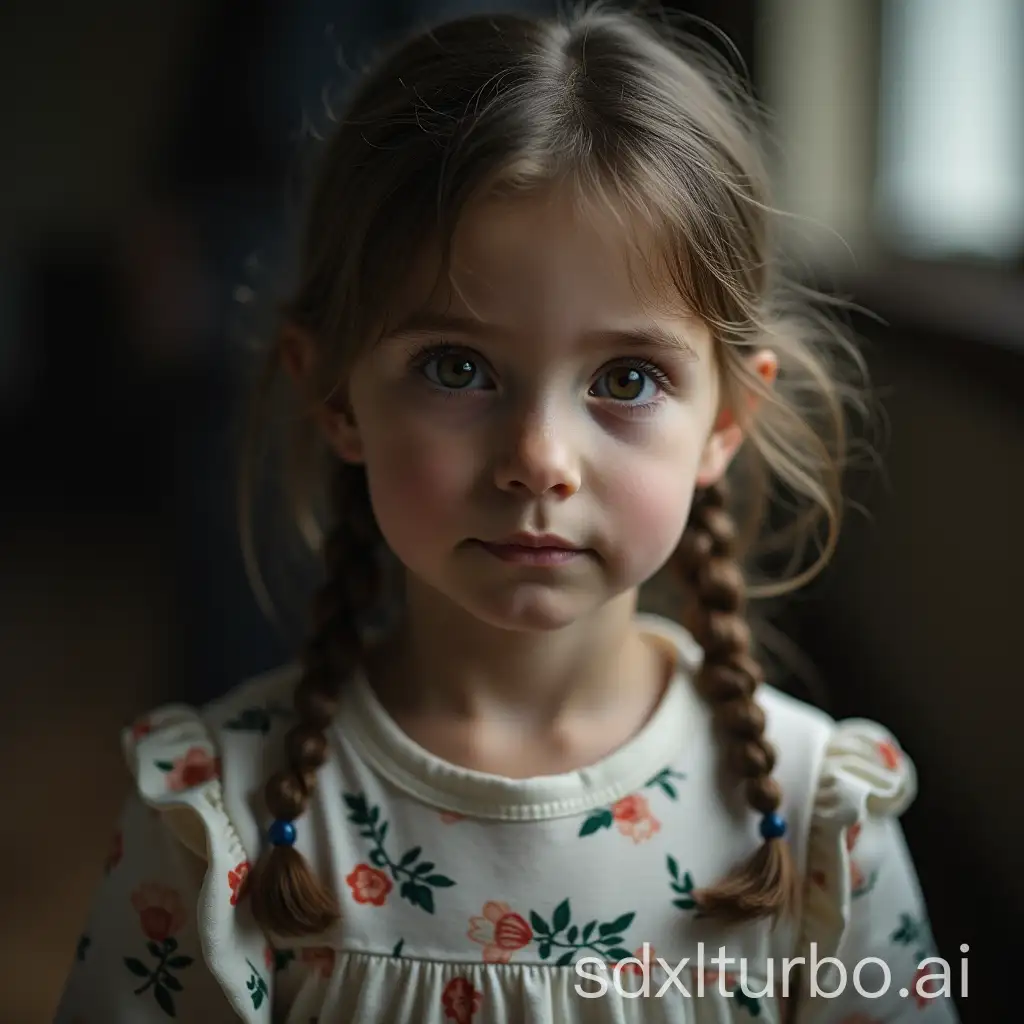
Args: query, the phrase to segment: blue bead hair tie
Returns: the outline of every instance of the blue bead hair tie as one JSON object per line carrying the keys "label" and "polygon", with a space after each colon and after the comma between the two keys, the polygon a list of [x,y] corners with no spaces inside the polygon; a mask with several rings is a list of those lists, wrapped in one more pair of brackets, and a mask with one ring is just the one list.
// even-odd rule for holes
{"label": "blue bead hair tie", "polygon": [[765,840],[779,838],[785,835],[786,829],[786,824],[784,819],[776,811],[763,815],[760,826],[760,834]]}
{"label": "blue bead hair tie", "polygon": [[296,829],[292,822],[278,819],[273,822],[268,831],[268,838],[272,845],[279,846],[290,846],[294,844],[296,840]]}

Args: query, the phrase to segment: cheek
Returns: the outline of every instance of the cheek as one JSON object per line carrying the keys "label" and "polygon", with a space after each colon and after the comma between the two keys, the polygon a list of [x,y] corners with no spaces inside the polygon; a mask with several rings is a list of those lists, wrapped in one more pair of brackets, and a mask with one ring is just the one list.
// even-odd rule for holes
{"label": "cheek", "polygon": [[423,429],[405,429],[399,420],[365,432],[365,456],[374,510],[383,533],[397,555],[402,558],[448,534],[459,520],[458,510],[464,507],[472,486],[473,464],[467,453],[461,453],[447,433],[443,438]]}
{"label": "cheek", "polygon": [[667,544],[673,546],[685,524],[693,489],[692,472],[668,471],[663,467],[634,467],[632,471],[610,497],[610,509],[629,545],[637,549],[660,549]]}
{"label": "cheek", "polygon": [[663,563],[676,547],[688,517],[693,495],[699,455],[694,446],[685,446],[682,452],[677,448],[672,452],[639,454],[634,452],[608,480],[603,501],[617,536],[623,559],[643,571],[653,571]]}

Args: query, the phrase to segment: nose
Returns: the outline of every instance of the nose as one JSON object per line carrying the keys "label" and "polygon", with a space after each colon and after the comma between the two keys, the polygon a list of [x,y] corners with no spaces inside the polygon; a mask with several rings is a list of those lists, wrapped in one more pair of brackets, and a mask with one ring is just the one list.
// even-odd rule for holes
{"label": "nose", "polygon": [[537,496],[547,494],[562,498],[569,497],[579,491],[581,484],[581,469],[571,422],[564,422],[551,407],[533,409],[509,416],[505,429],[506,433],[495,468],[495,482],[501,490]]}

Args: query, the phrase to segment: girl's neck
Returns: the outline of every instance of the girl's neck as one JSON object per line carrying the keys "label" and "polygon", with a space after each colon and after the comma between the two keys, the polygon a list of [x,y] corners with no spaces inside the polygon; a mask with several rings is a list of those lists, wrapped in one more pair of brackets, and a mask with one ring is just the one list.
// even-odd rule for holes
{"label": "girl's neck", "polygon": [[444,717],[464,722],[518,722],[526,732],[542,731],[560,720],[612,713],[659,699],[664,675],[657,652],[642,639],[635,625],[636,591],[626,592],[585,618],[562,629],[536,632],[503,630],[480,621],[434,592],[427,593],[411,579],[406,590],[407,614],[393,641],[384,645],[370,666],[370,678],[383,704],[399,717]]}

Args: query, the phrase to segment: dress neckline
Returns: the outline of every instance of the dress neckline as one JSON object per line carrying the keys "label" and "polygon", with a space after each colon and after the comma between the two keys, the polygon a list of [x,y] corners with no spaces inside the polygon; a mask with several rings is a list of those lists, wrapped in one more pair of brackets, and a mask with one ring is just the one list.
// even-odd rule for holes
{"label": "dress neckline", "polygon": [[620,746],[593,764],[559,774],[514,778],[478,771],[448,762],[422,747],[404,732],[380,702],[364,674],[359,673],[348,688],[336,723],[343,742],[350,744],[363,761],[400,790],[443,811],[474,817],[502,820],[541,820],[575,815],[610,804],[643,787],[657,772],[673,763],[690,744],[688,734],[702,717],[693,713],[696,698],[691,681],[703,654],[688,631],[670,620],[656,615],[637,615],[637,627],[667,650],[674,663],[671,678],[661,699],[642,727]]}

